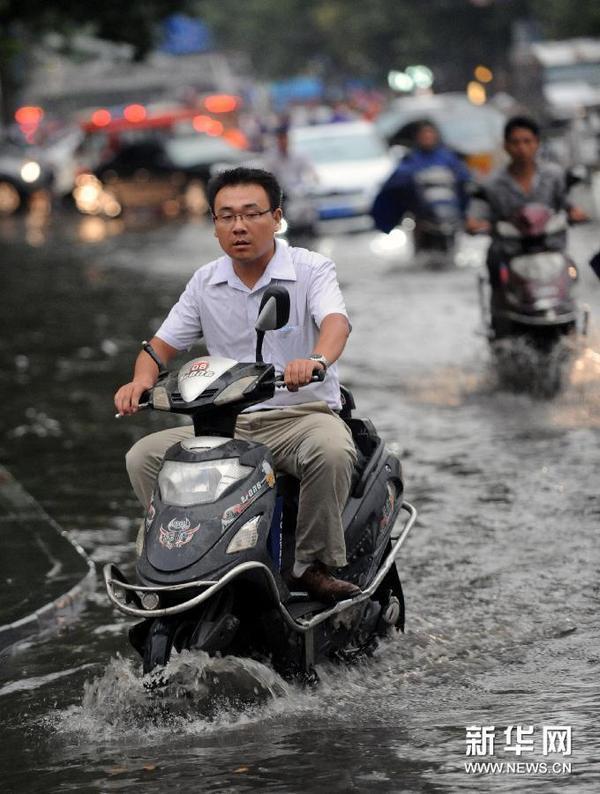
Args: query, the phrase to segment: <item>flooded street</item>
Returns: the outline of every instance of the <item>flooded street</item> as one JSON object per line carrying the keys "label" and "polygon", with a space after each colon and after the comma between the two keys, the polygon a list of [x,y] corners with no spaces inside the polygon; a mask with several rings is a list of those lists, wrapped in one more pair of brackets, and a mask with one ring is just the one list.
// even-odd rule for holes
{"label": "flooded street", "polygon": [[[321,668],[321,686],[309,691],[287,683],[256,662],[182,657],[172,662],[180,697],[150,699],[140,683],[142,666],[127,642],[128,621],[111,608],[100,581],[77,622],[32,640],[0,658],[0,777],[2,792],[165,791],[381,792],[542,791],[597,792],[600,786],[599,589],[600,283],[586,264],[599,242],[596,224],[572,230],[572,250],[581,270],[579,296],[591,306],[589,338],[580,342],[565,389],[552,401],[499,390],[480,325],[476,278],[482,240],[462,241],[460,268],[429,271],[412,264],[409,246],[393,248],[378,233],[325,234],[314,247],[335,260],[354,329],[341,363],[342,379],[355,395],[359,415],[367,415],[403,460],[407,497],[420,516],[403,549],[399,565],[407,602],[407,632],[383,644],[370,662],[350,669]],[[3,400],[0,461],[94,560],[98,568],[112,560],[131,573],[139,511],[125,475],[123,455],[135,439],[174,420],[151,413],[115,422],[111,394],[128,379],[141,340],[150,337],[196,267],[219,254],[215,238],[203,222],[126,229],[94,219],[67,218],[46,229],[29,229],[22,220],[4,222],[1,305],[0,374]],[[548,774],[469,774],[464,767],[467,760],[548,762]],[[542,751],[542,737],[548,726],[571,727],[572,755]],[[495,752],[467,757],[466,730],[493,726]],[[510,749],[520,731],[533,742],[519,755]],[[557,769],[566,761],[573,765],[570,773]]]}

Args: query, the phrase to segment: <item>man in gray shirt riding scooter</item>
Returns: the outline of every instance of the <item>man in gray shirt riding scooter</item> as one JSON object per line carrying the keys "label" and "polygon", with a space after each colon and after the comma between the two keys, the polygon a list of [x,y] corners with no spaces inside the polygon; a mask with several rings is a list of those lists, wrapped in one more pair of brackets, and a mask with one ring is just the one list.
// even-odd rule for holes
{"label": "man in gray shirt riding scooter", "polygon": [[[492,235],[492,242],[488,254],[487,263],[492,289],[498,285],[502,252],[500,241],[495,238],[495,223],[500,220],[511,220],[524,205],[533,203],[547,206],[555,212],[565,210],[571,223],[588,220],[586,213],[569,202],[567,196],[568,190],[564,172],[558,165],[538,159],[538,152],[540,145],[540,129],[536,122],[524,116],[515,116],[506,123],[504,130],[504,147],[511,160],[508,165],[494,174],[482,187],[480,194],[472,199],[468,208],[465,228],[468,233],[488,233]],[[562,232],[555,236],[553,243],[558,251],[566,246],[566,234]]]}

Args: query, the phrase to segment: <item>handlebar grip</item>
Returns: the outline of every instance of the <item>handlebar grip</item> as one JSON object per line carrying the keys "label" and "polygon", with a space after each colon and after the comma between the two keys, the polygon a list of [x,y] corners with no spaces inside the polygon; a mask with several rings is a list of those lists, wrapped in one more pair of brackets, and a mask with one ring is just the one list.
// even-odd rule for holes
{"label": "handlebar grip", "polygon": [[[314,370],[310,383],[322,382],[325,378],[326,374],[326,371],[322,369]],[[277,388],[285,388],[284,373],[276,373],[275,380],[275,384]]]}
{"label": "handlebar grip", "polygon": [[[138,402],[138,409],[141,410],[153,407],[152,406],[151,399],[151,390],[145,390],[141,392]],[[115,414],[115,418],[120,418],[125,415],[119,413]]]}

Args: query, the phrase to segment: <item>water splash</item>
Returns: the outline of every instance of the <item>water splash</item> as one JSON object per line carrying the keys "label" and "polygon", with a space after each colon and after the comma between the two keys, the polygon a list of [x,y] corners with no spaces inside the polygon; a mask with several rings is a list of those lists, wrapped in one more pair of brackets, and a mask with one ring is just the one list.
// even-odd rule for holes
{"label": "water splash", "polygon": [[550,350],[539,350],[527,338],[517,337],[495,342],[493,346],[493,362],[499,387],[517,392],[525,392],[535,397],[548,398],[556,396],[567,382],[573,362],[576,344],[567,339],[560,339]]}
{"label": "water splash", "polygon": [[268,713],[268,707],[278,699],[291,697],[293,687],[285,683],[273,670],[257,661],[235,657],[213,658],[202,652],[184,652],[174,656],[167,667],[143,677],[138,663],[118,656],[113,658],[100,676],[84,684],[81,705],[53,713],[48,718],[59,733],[85,735],[88,739],[109,740],[122,736],[124,731],[139,741],[146,737],[151,740],[164,731],[196,732],[212,730],[250,721]]}

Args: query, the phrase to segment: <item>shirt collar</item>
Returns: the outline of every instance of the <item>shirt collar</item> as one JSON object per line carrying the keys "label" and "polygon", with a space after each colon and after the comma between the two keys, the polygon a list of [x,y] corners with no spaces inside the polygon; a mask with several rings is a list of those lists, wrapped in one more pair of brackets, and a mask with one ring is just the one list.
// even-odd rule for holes
{"label": "shirt collar", "polygon": [[[530,195],[531,194],[526,194],[521,186],[511,173],[508,164],[500,173],[501,179],[504,183],[524,195]],[[544,176],[546,170],[543,162],[537,161],[536,160],[534,176],[532,182],[532,192],[538,188],[541,180]]]}
{"label": "shirt collar", "polygon": [[[296,270],[290,253],[289,246],[277,238],[275,244],[275,251],[262,276],[251,291],[253,292],[269,284],[273,279],[293,281],[297,280]],[[209,281],[208,285],[215,285],[227,282],[232,287],[248,289],[242,283],[234,271],[232,260],[229,256],[224,256],[217,260],[214,272]]]}

